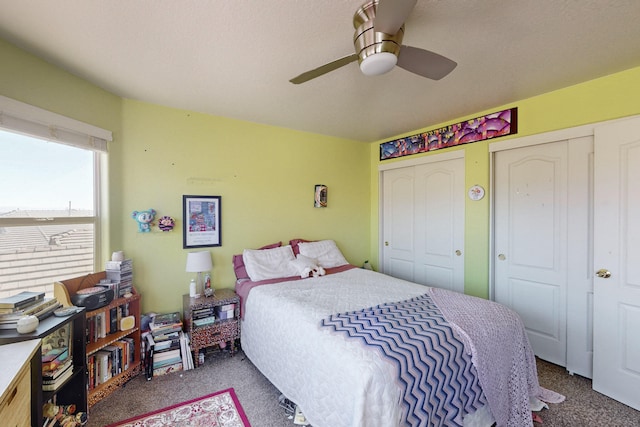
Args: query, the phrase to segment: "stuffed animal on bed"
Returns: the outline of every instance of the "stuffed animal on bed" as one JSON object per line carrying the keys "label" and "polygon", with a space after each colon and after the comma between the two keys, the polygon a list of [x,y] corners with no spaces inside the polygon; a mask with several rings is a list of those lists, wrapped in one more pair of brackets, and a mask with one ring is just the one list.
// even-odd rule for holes
{"label": "stuffed animal on bed", "polygon": [[291,261],[295,266],[301,278],[306,278],[311,276],[317,277],[327,274],[323,267],[317,265],[317,260],[300,254],[298,254],[295,260]]}
{"label": "stuffed animal on bed", "polygon": [[132,216],[134,220],[138,223],[138,232],[150,232],[151,226],[153,222],[156,212],[153,208],[145,211],[136,211],[132,212]]}

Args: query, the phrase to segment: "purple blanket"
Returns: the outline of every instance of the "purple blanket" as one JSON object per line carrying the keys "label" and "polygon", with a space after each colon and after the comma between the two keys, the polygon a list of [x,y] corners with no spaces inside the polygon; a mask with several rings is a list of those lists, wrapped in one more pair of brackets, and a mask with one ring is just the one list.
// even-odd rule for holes
{"label": "purple blanket", "polygon": [[524,427],[533,425],[529,401],[529,397],[535,397],[550,403],[558,403],[564,401],[564,396],[541,387],[538,382],[535,358],[520,317],[510,309],[498,303],[437,288],[431,288],[429,294],[446,319],[456,330],[470,353],[490,409],[498,427]]}

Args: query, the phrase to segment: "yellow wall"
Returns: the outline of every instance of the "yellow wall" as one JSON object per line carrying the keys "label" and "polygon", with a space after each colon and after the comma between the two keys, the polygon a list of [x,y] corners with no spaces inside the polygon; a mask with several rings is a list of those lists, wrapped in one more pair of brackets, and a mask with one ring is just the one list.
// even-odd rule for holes
{"label": "yellow wall", "polygon": [[[311,239],[333,238],[351,263],[362,264],[369,250],[369,168],[367,144],[157,106],[125,99],[123,107],[123,144],[111,151],[111,184],[120,190],[120,208],[112,222],[114,227],[122,230],[119,246],[134,260],[135,281],[142,294],[145,308],[159,311],[176,310],[193,274],[184,272],[187,252],[196,249],[184,250],[182,236],[182,195],[221,195],[222,247],[207,248],[213,255],[213,284],[215,288],[233,287],[235,278],[231,263],[232,255],[249,248],[299,237]],[[177,220],[176,230],[168,232],[139,233],[130,212],[155,208],[159,216],[168,215]],[[314,184],[328,185],[328,208],[313,208]]]}
{"label": "yellow wall", "polygon": [[[518,107],[518,135],[435,151],[424,155],[436,155],[452,150],[465,149],[465,181],[467,189],[475,184],[482,185],[487,191],[487,195],[480,201],[474,202],[465,197],[465,293],[487,298],[489,289],[489,257],[490,231],[489,224],[490,192],[489,143],[496,143],[503,140],[546,132],[633,115],[640,114],[640,68],[634,68],[626,71],[506,105],[499,106],[465,117],[459,117],[371,144],[370,157],[372,166],[371,171],[371,260],[378,260],[379,253],[378,249],[379,235],[378,227],[379,217],[378,205],[379,199],[379,175],[378,166],[382,163],[402,162],[402,159],[379,161],[379,144],[400,137],[425,131],[504,109],[514,107]],[[404,159],[414,158],[422,155],[413,155]]]}

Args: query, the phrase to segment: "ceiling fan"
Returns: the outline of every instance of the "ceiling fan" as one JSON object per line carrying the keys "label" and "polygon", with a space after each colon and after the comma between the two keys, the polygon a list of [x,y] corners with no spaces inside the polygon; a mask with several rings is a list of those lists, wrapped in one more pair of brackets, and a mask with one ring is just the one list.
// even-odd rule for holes
{"label": "ceiling fan", "polygon": [[372,0],[361,6],[354,15],[353,24],[356,30],[353,39],[356,53],[349,55],[306,72],[290,80],[291,83],[300,84],[335,70],[352,62],[358,61],[362,73],[366,75],[381,75],[391,70],[396,65],[406,70],[421,76],[435,80],[439,80],[449,74],[458,64],[454,61],[436,53],[424,49],[403,45],[404,23],[415,6],[417,0]]}

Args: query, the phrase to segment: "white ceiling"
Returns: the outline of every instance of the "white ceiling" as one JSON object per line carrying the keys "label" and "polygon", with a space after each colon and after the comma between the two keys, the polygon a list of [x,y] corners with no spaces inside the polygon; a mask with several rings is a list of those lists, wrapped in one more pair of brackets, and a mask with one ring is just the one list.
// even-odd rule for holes
{"label": "white ceiling", "polygon": [[423,78],[397,67],[385,76],[367,77],[361,74],[356,62],[301,85],[290,84],[288,79],[353,52],[353,15],[362,0],[253,0],[0,0],[0,37],[119,96],[177,108],[362,141],[374,141],[465,116],[640,65],[640,0],[419,0],[406,23],[404,44],[435,51],[458,62],[458,67],[440,82]]}

